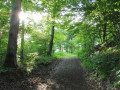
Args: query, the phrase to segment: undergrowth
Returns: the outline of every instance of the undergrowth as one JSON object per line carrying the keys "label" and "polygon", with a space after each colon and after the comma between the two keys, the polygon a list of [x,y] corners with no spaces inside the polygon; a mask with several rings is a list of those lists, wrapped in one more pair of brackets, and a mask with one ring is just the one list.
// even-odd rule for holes
{"label": "undergrowth", "polygon": [[[55,60],[56,60],[56,57],[50,56],[41,56],[36,52],[32,53],[30,53],[26,55],[25,55],[23,60],[20,59],[18,55],[17,61],[18,59],[17,65],[18,63],[18,68],[22,69],[21,70],[29,73],[33,70],[44,67],[48,66],[50,64]],[[12,68],[6,68],[2,66],[3,64],[0,66],[0,73],[3,72],[8,72],[12,70]]]}
{"label": "undergrowth", "polygon": [[82,63],[83,67],[84,67],[92,71],[95,76],[96,74],[96,78],[97,76],[100,80],[104,81],[103,80],[107,83],[110,83],[108,84],[112,86],[111,87],[115,88],[116,87],[120,87],[120,47],[111,47],[113,48],[108,48],[104,51],[102,53],[96,54],[92,56],[82,59]]}
{"label": "undergrowth", "polygon": [[34,53],[30,53],[26,56],[25,57],[23,60],[19,60],[18,64],[20,68],[21,67],[23,69],[24,69],[28,72],[30,72],[34,69],[40,68],[46,66],[47,66],[55,60],[56,60],[56,57],[50,56],[38,56],[40,55],[36,52]]}

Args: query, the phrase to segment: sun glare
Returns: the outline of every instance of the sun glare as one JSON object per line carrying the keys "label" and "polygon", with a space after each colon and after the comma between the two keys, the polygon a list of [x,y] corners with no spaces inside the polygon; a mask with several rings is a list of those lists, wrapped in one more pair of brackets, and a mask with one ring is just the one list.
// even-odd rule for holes
{"label": "sun glare", "polygon": [[[22,22],[24,20],[25,24],[29,24],[29,22],[31,22],[32,21],[34,23],[35,22],[35,23],[39,23],[39,21],[43,18],[43,16],[47,16],[47,14],[42,14],[42,13],[41,14],[37,12],[30,12],[31,11],[23,12],[22,10],[19,14],[20,22]],[[33,21],[32,20],[33,20]]]}
{"label": "sun glare", "polygon": [[38,13],[32,13],[32,16],[33,20],[37,23],[42,19],[42,15]]}
{"label": "sun glare", "polygon": [[22,10],[19,15],[20,21],[23,21],[25,18],[24,12]]}

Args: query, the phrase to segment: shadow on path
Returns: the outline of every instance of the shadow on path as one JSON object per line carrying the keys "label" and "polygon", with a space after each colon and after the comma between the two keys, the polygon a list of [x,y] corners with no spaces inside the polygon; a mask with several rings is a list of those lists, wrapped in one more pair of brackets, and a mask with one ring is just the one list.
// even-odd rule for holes
{"label": "shadow on path", "polygon": [[70,58],[71,59],[67,58],[62,58],[60,59],[61,61],[54,69],[51,74],[50,77],[51,75],[51,79],[48,83],[51,85],[46,89],[49,90],[89,90],[87,84],[85,80],[83,68],[81,67],[81,63],[79,59],[80,58],[74,57]]}
{"label": "shadow on path", "polygon": [[[20,76],[20,80],[17,75],[22,75],[17,72],[18,71],[13,71],[13,73],[6,75],[4,75],[0,74],[0,90],[90,90],[90,88],[88,88],[88,86],[86,82],[84,72],[82,66],[81,68],[81,63],[79,59],[76,57],[72,57],[74,58],[62,58],[53,62],[53,63],[48,66],[41,68],[39,67],[36,71],[36,68],[34,72],[34,69],[29,75],[24,77]],[[14,77],[16,74],[16,78]],[[94,90],[93,88],[92,90]]]}

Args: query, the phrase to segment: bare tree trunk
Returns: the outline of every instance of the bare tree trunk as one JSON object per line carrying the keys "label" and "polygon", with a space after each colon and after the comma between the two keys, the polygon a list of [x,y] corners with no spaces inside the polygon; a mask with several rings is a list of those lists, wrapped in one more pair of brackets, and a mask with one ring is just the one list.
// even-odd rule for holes
{"label": "bare tree trunk", "polygon": [[118,42],[120,42],[120,24],[119,22],[119,26],[118,35]]}
{"label": "bare tree trunk", "polygon": [[106,40],[106,23],[104,24],[103,35],[103,42],[107,41]]}
{"label": "bare tree trunk", "polygon": [[9,37],[7,51],[6,57],[4,65],[6,67],[13,67],[13,68],[17,67],[17,61],[16,57],[17,49],[17,39],[19,27],[19,18],[18,14],[20,13],[21,9],[21,4],[22,0],[14,0],[13,6],[14,5],[12,12],[11,20],[10,24]]}
{"label": "bare tree trunk", "polygon": [[[1,45],[1,41],[2,35],[2,31],[0,29],[0,45]],[[1,47],[0,48],[1,50]]]}
{"label": "bare tree trunk", "polygon": [[2,60],[2,51],[1,40],[0,41],[0,60]]}
{"label": "bare tree trunk", "polygon": [[107,23],[107,17],[105,16],[106,12],[104,14],[104,18],[103,22],[104,20],[103,32],[103,42],[107,41],[106,40],[106,35]]}
{"label": "bare tree trunk", "polygon": [[103,35],[103,42],[107,41],[106,40],[106,29],[107,25],[106,16],[104,18],[104,22]]}
{"label": "bare tree trunk", "polygon": [[2,36],[2,31],[0,29],[0,41]]}
{"label": "bare tree trunk", "polygon": [[49,49],[47,53],[47,55],[51,55],[53,45],[54,33],[54,26],[52,26],[51,38],[50,41],[49,45]]}
{"label": "bare tree trunk", "polygon": [[21,36],[21,55],[20,59],[23,60],[24,56],[23,57],[24,49],[24,21],[22,21],[22,28],[21,33],[22,31]]}
{"label": "bare tree trunk", "polygon": [[45,56],[47,52],[47,41],[45,39]]}
{"label": "bare tree trunk", "polygon": [[120,42],[120,24],[119,20],[120,16],[119,18],[120,13],[118,11],[117,13],[116,19],[118,30],[118,36],[117,34],[118,40],[117,38],[118,42]]}

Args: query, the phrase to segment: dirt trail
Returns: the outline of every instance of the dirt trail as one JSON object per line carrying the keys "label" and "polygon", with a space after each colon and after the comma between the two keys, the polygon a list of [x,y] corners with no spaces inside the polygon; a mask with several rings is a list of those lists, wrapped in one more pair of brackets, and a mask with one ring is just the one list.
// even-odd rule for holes
{"label": "dirt trail", "polygon": [[89,87],[88,86],[85,80],[83,68],[81,67],[81,63],[79,59],[76,57],[74,57],[69,59],[67,58],[62,58],[60,59],[60,63],[57,65],[56,66],[53,71],[52,71],[50,75],[51,77],[50,83],[48,84],[52,84],[46,89],[49,90],[91,90],[87,88]]}
{"label": "dirt trail", "polygon": [[[72,57],[74,58],[62,58],[53,62],[53,63],[48,66],[47,66],[43,68],[38,68],[38,70],[35,69],[35,71],[33,70],[29,75],[29,76],[22,77],[18,78],[18,76],[15,77],[14,75],[17,75],[15,72],[9,75],[9,74],[5,76],[1,74],[0,73],[0,77],[4,77],[2,78],[0,78],[0,90],[99,90],[97,89],[90,89],[87,83],[86,82],[85,77],[86,79],[82,66],[81,68],[81,63],[79,59],[76,57]],[[22,74],[18,74],[19,75],[21,75]],[[101,88],[100,90],[102,90]]]}

